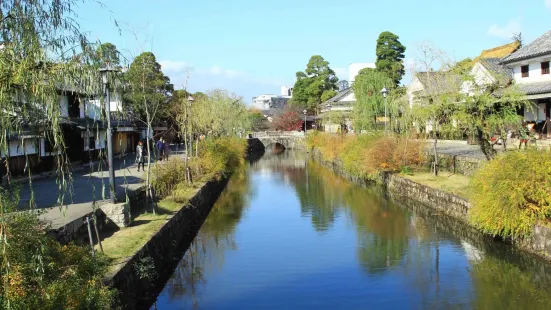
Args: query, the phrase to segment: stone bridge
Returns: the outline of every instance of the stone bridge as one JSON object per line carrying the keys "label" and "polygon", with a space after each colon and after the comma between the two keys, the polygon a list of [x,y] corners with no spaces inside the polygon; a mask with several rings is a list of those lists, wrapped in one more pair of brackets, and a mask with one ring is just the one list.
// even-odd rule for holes
{"label": "stone bridge", "polygon": [[306,150],[305,137],[304,132],[270,131],[264,132],[256,132],[250,135],[249,142],[249,149],[268,149],[277,145],[283,146],[285,149],[302,150]]}

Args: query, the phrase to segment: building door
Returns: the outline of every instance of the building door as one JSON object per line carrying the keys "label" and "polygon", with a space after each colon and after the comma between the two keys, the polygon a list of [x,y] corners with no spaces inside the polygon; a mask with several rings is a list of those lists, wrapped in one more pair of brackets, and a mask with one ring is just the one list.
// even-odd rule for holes
{"label": "building door", "polygon": [[79,161],[83,160],[84,152],[84,140],[81,136],[81,130],[75,126],[67,125],[63,127],[63,134],[65,146],[66,154],[71,162]]}

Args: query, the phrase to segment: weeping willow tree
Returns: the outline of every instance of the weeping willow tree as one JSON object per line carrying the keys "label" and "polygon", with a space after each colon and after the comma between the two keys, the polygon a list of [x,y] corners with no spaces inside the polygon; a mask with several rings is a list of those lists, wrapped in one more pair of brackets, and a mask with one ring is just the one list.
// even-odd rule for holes
{"label": "weeping willow tree", "polygon": [[388,115],[396,114],[393,103],[393,88],[394,82],[390,79],[386,73],[369,68],[365,68],[360,71],[353,85],[354,93],[356,100],[353,111],[353,118],[354,128],[359,132],[363,130],[374,130],[377,126],[379,117],[385,114],[385,99],[380,92],[385,87],[390,90],[391,96],[388,97],[386,102]]}
{"label": "weeping willow tree", "polygon": [[[80,0],[5,0],[0,3],[0,152],[2,159],[4,185],[0,189],[0,240],[2,289],[0,293],[0,303],[3,309],[52,309],[85,307],[109,308],[111,295],[101,282],[101,271],[105,264],[77,246],[61,247],[50,239],[34,213],[10,214],[19,208],[18,185],[11,178],[9,144],[14,140],[24,147],[30,134],[47,139],[52,148],[58,180],[58,202],[63,202],[63,196],[70,190],[71,178],[62,127],[63,120],[59,94],[64,91],[75,91],[86,96],[99,93],[99,79],[90,62],[93,58],[88,55],[91,50],[87,37],[80,32],[74,9]],[[33,168],[26,153],[26,173],[31,176]],[[27,207],[33,208],[35,199],[32,195]]]}

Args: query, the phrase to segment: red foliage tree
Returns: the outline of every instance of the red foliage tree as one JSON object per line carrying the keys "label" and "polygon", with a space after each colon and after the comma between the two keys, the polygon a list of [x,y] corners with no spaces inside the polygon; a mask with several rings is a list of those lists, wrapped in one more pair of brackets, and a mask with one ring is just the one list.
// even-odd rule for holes
{"label": "red foliage tree", "polygon": [[304,123],[299,113],[295,111],[291,110],[287,110],[282,113],[276,116],[273,121],[273,125],[274,129],[278,130],[287,131],[293,131],[297,130],[299,131],[303,129],[303,125]]}

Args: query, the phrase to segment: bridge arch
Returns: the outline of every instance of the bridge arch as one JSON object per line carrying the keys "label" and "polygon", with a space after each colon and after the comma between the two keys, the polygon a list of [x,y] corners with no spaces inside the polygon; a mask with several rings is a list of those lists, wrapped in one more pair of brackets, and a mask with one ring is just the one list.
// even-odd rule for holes
{"label": "bridge arch", "polygon": [[[256,140],[261,143],[264,149],[268,149],[274,145],[281,145],[287,150],[293,149],[304,150],[306,149],[305,136],[303,132],[280,132],[277,131],[273,132],[259,132],[252,134],[252,138],[248,140]],[[248,143],[251,144],[251,141]]]}

